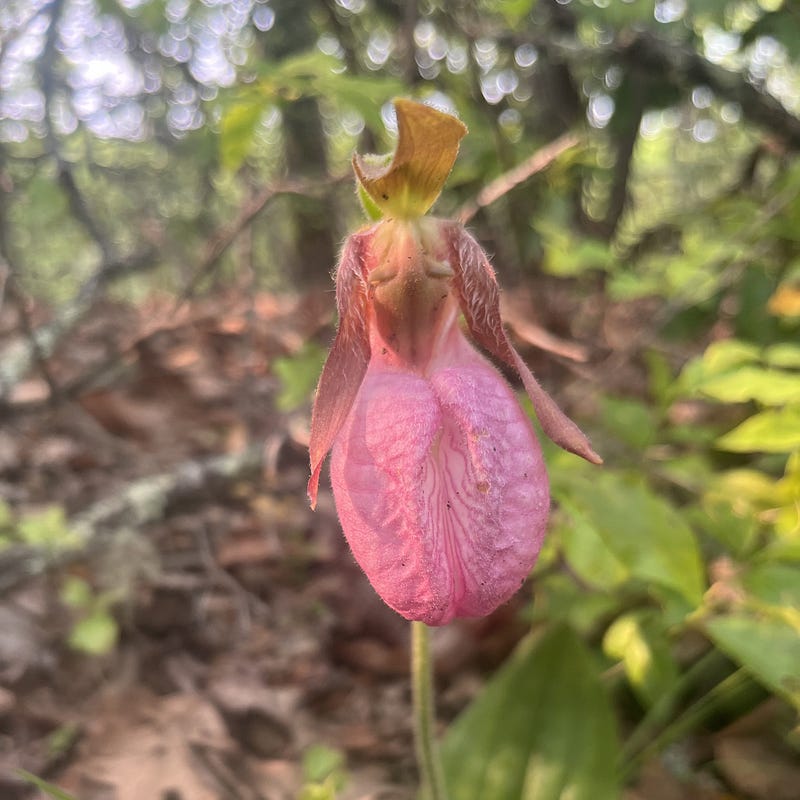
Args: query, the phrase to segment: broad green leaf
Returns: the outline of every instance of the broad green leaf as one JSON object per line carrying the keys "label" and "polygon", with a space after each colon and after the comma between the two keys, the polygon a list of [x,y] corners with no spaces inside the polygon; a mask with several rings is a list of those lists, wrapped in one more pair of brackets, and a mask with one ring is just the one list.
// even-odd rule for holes
{"label": "broad green leaf", "polygon": [[602,405],[603,423],[612,435],[628,444],[636,450],[643,450],[654,442],[656,437],[657,425],[652,408],[641,402],[636,400],[608,396],[603,398]]}
{"label": "broad green leaf", "polygon": [[569,515],[569,521],[555,531],[554,535],[559,535],[567,563],[579,578],[590,586],[602,589],[613,589],[629,578],[630,572],[622,562],[615,556],[589,519],[572,504],[562,499],[562,505]]}
{"label": "broad green leaf", "polygon": [[74,649],[92,655],[103,655],[111,651],[116,644],[118,633],[117,623],[108,611],[102,608],[97,608],[90,614],[76,623],[69,636],[68,643]]}
{"label": "broad green leaf", "polygon": [[762,452],[789,453],[800,446],[800,406],[790,406],[779,410],[767,410],[751,417],[718,440],[716,445],[721,449],[736,452]]}
{"label": "broad green leaf", "polygon": [[616,778],[618,743],[611,708],[597,674],[596,665],[580,639],[567,626],[557,626],[539,638],[527,638],[468,709],[452,725],[444,741],[443,756],[445,774],[450,800],[617,800],[619,793]]}
{"label": "broad green leaf", "polygon": [[800,400],[800,373],[795,373],[752,366],[745,366],[730,372],[710,378],[699,385],[698,390],[706,396],[725,402],[733,403],[755,401],[764,405],[782,405]]}
{"label": "broad green leaf", "polygon": [[377,206],[390,215],[404,218],[422,216],[429,210],[440,193],[456,159],[460,141],[467,131],[463,123],[454,117],[429,106],[403,99],[397,99],[394,103],[397,115],[398,139],[391,162],[387,165],[383,157],[354,157],[353,164],[358,180]]}
{"label": "broad green leaf", "polygon": [[766,349],[764,353],[764,360],[769,364],[776,367],[789,368],[800,368],[800,345],[783,343],[774,345]]}
{"label": "broad green leaf", "polygon": [[720,374],[738,365],[759,361],[759,348],[753,344],[734,339],[730,339],[713,343],[706,350],[701,359],[706,374]]}
{"label": "broad green leaf", "polygon": [[788,607],[800,609],[800,566],[780,563],[771,563],[767,562],[757,564],[750,568],[742,579],[742,583],[747,592],[767,604],[779,607]]}
{"label": "broad green leaf", "polygon": [[646,706],[652,706],[661,697],[673,688],[678,676],[678,670],[670,650],[669,642],[660,615],[651,611],[639,611],[620,616],[607,630],[603,642],[604,652],[613,659],[622,661],[629,682],[637,695]]}
{"label": "broad green leaf", "polygon": [[730,339],[713,343],[709,346],[701,357],[692,360],[683,368],[677,383],[677,388],[680,394],[694,394],[712,377],[723,376],[742,366],[758,364],[760,357],[760,350],[756,345],[735,339]]}
{"label": "broad green leaf", "polygon": [[700,531],[712,537],[734,556],[742,557],[751,549],[756,539],[758,529],[756,517],[749,509],[747,513],[737,513],[732,506],[730,497],[715,495],[705,495],[701,506],[692,506],[687,509],[687,519]]}
{"label": "broad green leaf", "polygon": [[777,501],[777,492],[775,480],[764,473],[753,469],[737,469],[719,473],[715,477],[706,495],[713,501],[726,500],[739,513],[753,513],[755,509],[760,509],[774,505]]}
{"label": "broad green leaf", "polygon": [[743,613],[735,613],[707,621],[705,627],[710,638],[718,648],[745,668],[758,680],[774,691],[788,699],[800,711],[800,631],[780,619],[766,616],[757,618]]}
{"label": "broad green leaf", "polygon": [[647,584],[657,584],[677,592],[693,605],[699,605],[705,586],[702,564],[694,533],[678,510],[638,481],[628,480],[613,472],[600,470],[589,477],[585,471],[569,473],[553,472],[553,493],[558,499],[579,510],[594,528],[613,555],[629,570],[632,577]]}

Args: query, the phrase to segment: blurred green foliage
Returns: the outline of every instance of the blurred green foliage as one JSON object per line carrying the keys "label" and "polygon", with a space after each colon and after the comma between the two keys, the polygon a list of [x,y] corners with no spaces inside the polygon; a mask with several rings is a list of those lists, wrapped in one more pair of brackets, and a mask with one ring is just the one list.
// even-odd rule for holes
{"label": "blurred green foliage", "polygon": [[314,745],[304,752],[302,761],[304,784],[297,800],[335,800],[339,792],[345,787],[347,780],[344,755],[341,751],[322,745]]}

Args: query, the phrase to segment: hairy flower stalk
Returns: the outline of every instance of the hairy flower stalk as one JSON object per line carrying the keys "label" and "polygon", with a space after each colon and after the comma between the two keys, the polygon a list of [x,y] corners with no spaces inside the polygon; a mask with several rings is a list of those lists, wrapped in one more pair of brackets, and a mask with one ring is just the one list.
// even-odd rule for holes
{"label": "hairy flower stalk", "polygon": [[548,481],[538,441],[511,388],[474,344],[517,371],[545,433],[559,445],[593,462],[601,462],[584,436],[543,390],[505,335],[499,312],[499,289],[489,260],[475,240],[456,222],[424,216],[441,190],[466,129],[456,118],[409,101],[396,101],[400,139],[391,163],[354,159],[354,165],[367,201],[384,216],[346,239],[336,274],[339,329],[318,386],[312,418],[310,500],[315,505],[322,461],[332,448],[331,477],[338,514],[353,554],[384,602],[408,619],[441,626],[454,618],[487,615],[517,591],[533,566],[542,544],[550,504]]}

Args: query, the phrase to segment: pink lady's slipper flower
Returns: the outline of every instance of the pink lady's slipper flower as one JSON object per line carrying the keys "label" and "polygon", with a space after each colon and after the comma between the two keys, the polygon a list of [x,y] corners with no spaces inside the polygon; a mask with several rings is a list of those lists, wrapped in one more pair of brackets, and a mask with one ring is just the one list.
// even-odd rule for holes
{"label": "pink lady's slipper flower", "polygon": [[339,518],[353,554],[384,602],[406,618],[440,626],[455,617],[485,616],[512,596],[532,569],[543,541],[550,502],[547,476],[536,434],[507,382],[466,337],[458,320],[462,314],[473,341],[518,372],[545,433],[562,447],[599,464],[586,438],[543,390],[507,338],[499,315],[499,292],[493,270],[480,246],[458,223],[423,216],[436,199],[453,164],[465,128],[457,119],[423,105],[397,100],[398,145],[391,163],[353,159],[367,206],[375,205],[384,218],[347,238],[335,276],[340,326],[317,388],[312,418],[310,500],[315,505],[322,461],[332,447],[331,478]]}

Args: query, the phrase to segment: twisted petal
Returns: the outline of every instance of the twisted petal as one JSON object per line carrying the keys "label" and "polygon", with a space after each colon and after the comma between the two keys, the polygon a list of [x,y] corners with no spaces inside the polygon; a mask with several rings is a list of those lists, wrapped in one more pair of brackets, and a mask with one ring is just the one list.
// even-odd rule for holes
{"label": "twisted petal", "polygon": [[542,543],[549,506],[548,484],[540,449],[530,424],[508,385],[453,327],[450,366],[442,367],[426,378],[373,359],[351,412],[334,446],[330,471],[341,524],[355,557],[384,601],[405,617],[440,626],[456,616],[485,616],[515,593],[532,568]]}
{"label": "twisted petal", "polygon": [[503,328],[499,307],[499,291],[495,275],[486,255],[474,238],[459,223],[444,223],[451,253],[451,265],[455,273],[453,283],[470,332],[474,339],[490,353],[512,367],[520,377],[546,435],[559,446],[584,458],[591,463],[600,464],[603,460],[592,448],[587,438],[574,422],[567,417],[537,381],[507,337]]}
{"label": "twisted petal", "polygon": [[350,236],[345,242],[336,274],[336,292],[339,322],[336,336],[318,384],[312,414],[310,445],[311,476],[308,485],[308,495],[313,509],[316,505],[319,477],[322,464],[350,410],[366,371],[370,356],[369,333],[367,323],[367,288],[362,269],[362,251],[371,232],[366,231]]}

